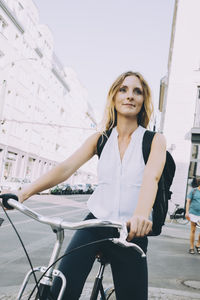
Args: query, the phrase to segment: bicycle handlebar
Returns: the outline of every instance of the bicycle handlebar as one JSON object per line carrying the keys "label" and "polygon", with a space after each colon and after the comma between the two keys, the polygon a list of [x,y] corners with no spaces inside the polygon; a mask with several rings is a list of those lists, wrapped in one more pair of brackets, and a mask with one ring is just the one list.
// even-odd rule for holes
{"label": "bicycle handlebar", "polygon": [[140,253],[142,257],[146,257],[146,256],[142,249],[137,245],[133,243],[130,243],[126,241],[128,233],[127,232],[127,228],[126,223],[109,221],[94,219],[86,220],[78,222],[67,222],[62,219],[63,218],[51,217],[47,217],[40,214],[39,214],[16,200],[16,194],[14,199],[13,194],[9,194],[10,198],[3,201],[3,205],[1,202],[1,205],[6,207],[5,202],[10,206],[18,210],[29,217],[36,220],[37,221],[44,224],[47,224],[54,228],[75,230],[79,229],[95,227],[108,227],[117,228],[119,232],[120,236],[119,238],[109,238],[108,240],[112,241],[112,242],[124,247],[133,247],[136,251]]}
{"label": "bicycle handlebar", "polygon": [[16,201],[17,200],[9,199],[8,204],[14,208],[15,208],[29,217],[34,219],[39,222],[64,229],[69,229],[73,230],[86,228],[91,227],[112,227],[121,229],[123,225],[122,223],[118,222],[102,221],[104,220],[93,219],[77,222],[67,222],[62,219],[63,218],[51,217],[47,217],[40,214],[34,211],[23,204]]}

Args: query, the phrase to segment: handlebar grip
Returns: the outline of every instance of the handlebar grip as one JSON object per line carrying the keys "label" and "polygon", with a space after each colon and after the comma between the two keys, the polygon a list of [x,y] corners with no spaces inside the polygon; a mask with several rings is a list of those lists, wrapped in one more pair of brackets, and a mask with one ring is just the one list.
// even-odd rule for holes
{"label": "handlebar grip", "polygon": [[2,198],[2,202],[4,207],[8,209],[14,209],[13,207],[8,204],[8,200],[10,199],[14,199],[14,200],[18,201],[18,199],[17,195],[9,193],[8,194],[4,194],[0,195],[0,198]]}

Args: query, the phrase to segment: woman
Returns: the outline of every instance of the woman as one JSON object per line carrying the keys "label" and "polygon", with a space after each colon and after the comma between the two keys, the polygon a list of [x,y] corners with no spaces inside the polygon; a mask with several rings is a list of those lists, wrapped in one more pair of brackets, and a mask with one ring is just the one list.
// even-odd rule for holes
{"label": "woman", "polygon": [[[90,212],[86,219],[97,218],[108,220],[126,221],[129,232],[127,240],[136,243],[147,252],[147,236],[152,228],[152,222],[149,218],[158,188],[158,182],[162,173],[166,157],[166,144],[163,135],[157,133],[154,137],[149,158],[145,166],[142,153],[142,141],[145,130],[149,123],[152,112],[151,92],[148,85],[141,74],[129,71],[119,76],[109,90],[103,122],[103,133],[96,133],[89,137],[81,147],[70,157],[37,180],[28,187],[23,189],[19,195],[21,203],[34,194],[54,186],[67,179],[82,165],[97,153],[97,142],[101,134],[105,134],[105,131],[112,128],[111,134],[101,154],[98,167],[98,185],[88,202],[88,208]],[[148,298],[147,266],[146,259],[141,258],[137,252],[130,248],[123,248],[108,241],[103,243],[97,243],[74,252],[62,259],[59,268],[67,278],[67,288],[64,299],[72,300],[79,299],[85,281],[91,269],[97,253],[101,251],[110,260],[117,300],[144,300]],[[76,231],[67,251],[84,244],[108,237],[117,236],[117,230],[105,228],[92,228]],[[55,279],[52,292],[55,297],[58,293],[60,284],[59,279]]]}
{"label": "woman", "polygon": [[[186,218],[190,221],[191,225],[190,238],[190,247],[189,252],[190,254],[194,254],[195,253],[194,249],[195,237],[196,227],[198,223],[199,221],[200,223],[200,178],[197,178],[196,181],[197,188],[195,188],[188,194],[186,206]],[[198,241],[195,246],[197,253],[200,254],[200,232],[199,234]]]}

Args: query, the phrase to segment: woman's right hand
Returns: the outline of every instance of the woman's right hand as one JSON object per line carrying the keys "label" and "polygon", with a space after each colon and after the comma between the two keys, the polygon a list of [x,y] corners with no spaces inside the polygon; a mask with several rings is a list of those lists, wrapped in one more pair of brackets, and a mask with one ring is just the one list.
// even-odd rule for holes
{"label": "woman's right hand", "polygon": [[[6,195],[12,195],[10,194],[17,196],[19,202],[22,203],[23,203],[23,202],[25,199],[22,192],[21,191],[17,191],[3,190],[0,194],[0,198],[4,199],[2,198],[5,198],[2,196],[5,196],[6,201],[7,202],[8,197],[6,197]],[[12,208],[9,208],[9,203],[8,205],[7,203],[8,206],[8,207],[5,207],[5,204],[4,207],[3,205],[4,209],[8,210]],[[3,201],[5,200],[2,200],[2,205],[3,203]]]}
{"label": "woman's right hand", "polygon": [[190,220],[189,213],[186,213],[185,216],[185,217],[189,222]]}

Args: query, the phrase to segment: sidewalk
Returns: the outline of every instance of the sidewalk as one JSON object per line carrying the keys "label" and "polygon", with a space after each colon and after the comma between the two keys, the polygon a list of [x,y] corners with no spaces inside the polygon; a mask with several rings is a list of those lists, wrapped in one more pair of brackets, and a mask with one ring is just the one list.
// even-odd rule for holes
{"label": "sidewalk", "polygon": [[[149,287],[149,300],[158,300],[162,299],[167,300],[199,300],[200,298],[200,293],[196,292],[187,292],[175,290]],[[19,287],[14,286],[16,287],[7,287],[2,290],[4,291],[1,291],[0,300],[16,300],[16,297]],[[83,300],[89,300],[90,298],[90,294],[92,286],[92,284],[88,283],[85,288],[84,292],[80,299]],[[29,293],[28,293],[24,295],[23,300],[27,300],[28,298]],[[115,300],[111,298],[110,300]]]}
{"label": "sidewalk", "polygon": [[[173,300],[195,300],[200,299],[200,281],[191,281],[187,283],[189,287],[193,288],[193,291],[191,288],[191,292],[184,291],[178,290],[166,289],[149,287],[149,300],[153,299],[160,300],[158,299]],[[179,239],[184,239],[188,240],[189,235],[190,231],[190,224],[185,225],[173,224],[166,223],[162,230],[162,236],[164,236]]]}
{"label": "sidewalk", "polygon": [[[189,287],[191,287],[191,292],[178,290],[166,289],[153,287],[149,287],[149,300],[158,300],[162,299],[169,300],[196,300],[200,299],[200,281],[191,281],[187,282]],[[188,239],[190,228],[189,224],[187,225],[170,224],[166,224],[163,228],[162,232],[162,236],[170,237],[173,238]],[[17,292],[19,287],[14,286],[10,287],[1,288],[0,295],[0,300],[12,300],[16,299]],[[89,297],[92,286],[92,283],[87,283],[82,296],[80,300],[89,300]],[[28,295],[24,295],[23,299],[28,299]],[[106,288],[106,283],[105,286]]]}

